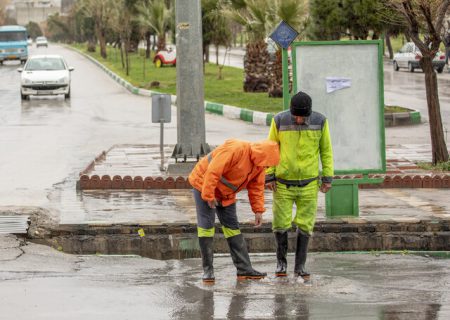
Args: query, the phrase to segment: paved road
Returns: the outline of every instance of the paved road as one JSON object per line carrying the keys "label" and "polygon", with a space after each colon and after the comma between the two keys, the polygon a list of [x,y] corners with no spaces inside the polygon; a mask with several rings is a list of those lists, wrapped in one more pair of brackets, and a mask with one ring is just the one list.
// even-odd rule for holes
{"label": "paved road", "polygon": [[[0,319],[30,320],[73,319],[95,320],[104,319],[282,319],[355,319],[445,320],[450,318],[450,277],[449,260],[401,254],[343,254],[321,253],[311,254],[308,265],[314,272],[311,287],[298,282],[291,276],[281,281],[271,275],[265,280],[236,282],[230,256],[215,257],[216,282],[215,286],[203,286],[200,280],[201,260],[197,259],[158,261],[134,256],[94,256],[68,255],[40,245],[22,243],[12,236],[0,236]],[[272,273],[275,259],[273,255],[252,256],[255,268]],[[294,256],[288,256],[288,264],[292,268]]]}

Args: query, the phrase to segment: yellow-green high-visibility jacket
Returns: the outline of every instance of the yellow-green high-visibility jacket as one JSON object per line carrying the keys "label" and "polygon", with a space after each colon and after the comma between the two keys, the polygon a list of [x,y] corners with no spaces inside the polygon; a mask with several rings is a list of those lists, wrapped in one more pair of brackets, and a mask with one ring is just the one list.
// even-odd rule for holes
{"label": "yellow-green high-visibility jacket", "polygon": [[268,138],[280,144],[280,161],[277,166],[271,167],[266,170],[266,182],[275,180],[288,185],[294,185],[303,186],[319,177],[319,155],[322,163],[322,182],[331,182],[334,174],[332,147],[329,130],[328,122],[325,116],[317,112],[312,112],[310,116],[305,119],[305,123],[301,125],[296,124],[294,119],[289,110],[279,113],[273,118]]}

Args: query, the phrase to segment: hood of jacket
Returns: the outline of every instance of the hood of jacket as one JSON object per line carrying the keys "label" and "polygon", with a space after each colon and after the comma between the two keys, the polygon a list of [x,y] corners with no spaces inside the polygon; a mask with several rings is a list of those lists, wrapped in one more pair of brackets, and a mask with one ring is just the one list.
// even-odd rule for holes
{"label": "hood of jacket", "polygon": [[279,146],[276,142],[268,140],[263,140],[255,143],[251,143],[251,161],[257,166],[267,167],[279,165],[278,164],[280,160],[280,155]]}

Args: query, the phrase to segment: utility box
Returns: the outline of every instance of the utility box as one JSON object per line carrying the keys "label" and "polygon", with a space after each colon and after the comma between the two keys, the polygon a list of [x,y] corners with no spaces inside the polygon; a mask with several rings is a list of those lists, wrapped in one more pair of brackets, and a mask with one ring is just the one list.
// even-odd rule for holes
{"label": "utility box", "polygon": [[156,95],[152,95],[152,123],[170,123],[171,121],[171,96],[166,94],[154,94]]}

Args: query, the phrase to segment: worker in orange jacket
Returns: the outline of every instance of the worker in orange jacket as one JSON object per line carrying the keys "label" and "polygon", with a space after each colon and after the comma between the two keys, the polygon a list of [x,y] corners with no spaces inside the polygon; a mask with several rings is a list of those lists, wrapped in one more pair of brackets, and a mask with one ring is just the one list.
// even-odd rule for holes
{"label": "worker in orange jacket", "polygon": [[262,223],[262,215],[265,210],[264,205],[264,195],[265,171],[266,167],[277,165],[280,157],[278,143],[269,140],[253,143],[234,139],[230,139],[225,142],[199,161],[189,176],[189,181],[192,186],[197,211],[198,235],[204,273],[202,280],[206,283],[213,283],[215,280],[213,268],[213,239],[215,231],[215,212],[222,226],[223,233],[229,246],[232,259],[237,271],[237,279],[261,279],[267,274],[259,272],[252,268],[245,241],[240,231],[236,211],[236,194],[243,189],[247,189],[252,210],[255,214],[255,227],[259,227]]}

